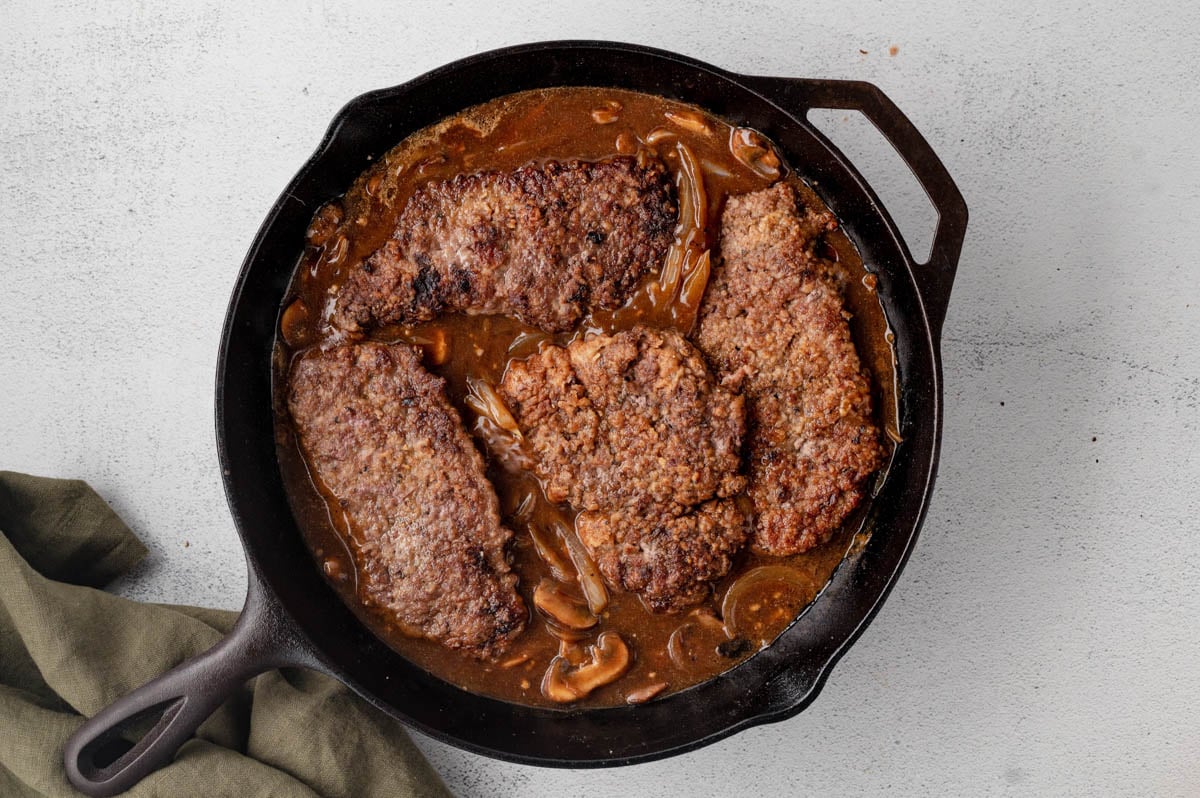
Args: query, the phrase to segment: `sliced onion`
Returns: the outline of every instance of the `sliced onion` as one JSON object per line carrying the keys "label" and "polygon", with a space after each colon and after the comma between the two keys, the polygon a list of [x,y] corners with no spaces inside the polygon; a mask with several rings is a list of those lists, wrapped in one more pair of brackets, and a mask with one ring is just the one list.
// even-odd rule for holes
{"label": "sliced onion", "polygon": [[668,686],[668,682],[658,682],[628,691],[624,695],[628,704],[637,704],[644,703],[657,696]]}
{"label": "sliced onion", "polygon": [[681,167],[681,175],[680,194],[681,198],[680,219],[684,221],[684,206],[687,206],[692,227],[702,230],[706,227],[707,217],[707,201],[702,172],[695,156],[687,145],[679,142],[677,146]]}
{"label": "sliced onion", "polygon": [[609,596],[602,577],[590,554],[580,540],[574,529],[565,523],[556,523],[557,531],[567,550],[568,555],[576,569],[580,586],[592,613],[599,615],[608,604]]}
{"label": "sliced onion", "polygon": [[475,413],[490,420],[498,426],[519,439],[523,438],[516,420],[490,383],[475,377],[467,377],[467,383],[469,392],[464,401]]}
{"label": "sliced onion", "polygon": [[708,249],[703,254],[699,256],[694,267],[683,280],[679,301],[693,315],[697,313],[709,280],[711,272],[711,255]]}
{"label": "sliced onion", "polygon": [[668,128],[659,126],[653,129],[643,139],[644,143],[650,146],[655,146],[660,142],[670,138],[677,137],[678,134]]}
{"label": "sliced onion", "polygon": [[722,178],[728,178],[733,177],[733,173],[724,167],[709,159],[701,159],[700,164],[706,175]]}
{"label": "sliced onion", "polygon": [[[736,580],[728,589],[722,602],[722,614],[726,632],[730,638],[744,637],[769,642],[760,635],[756,636],[747,615],[760,610],[750,609],[756,602],[760,604],[773,600],[771,596],[767,595],[767,589],[773,584],[798,595],[804,604],[811,600],[814,593],[811,582],[804,574],[794,568],[781,565],[768,565],[754,568]],[[802,607],[789,604],[785,609],[792,616]]]}
{"label": "sliced onion", "polygon": [[548,567],[554,579],[564,583],[576,581],[574,569],[561,552],[561,543],[555,530],[546,528],[543,524],[535,520],[540,510],[548,504],[539,487],[530,480],[530,485],[521,498],[514,513],[514,518],[525,526],[539,556]]}
{"label": "sliced onion", "polygon": [[539,556],[551,571],[551,575],[558,581],[566,583],[576,580],[574,570],[562,556],[556,545],[557,538],[553,533],[546,530],[539,524],[531,522],[526,524],[531,539]]}

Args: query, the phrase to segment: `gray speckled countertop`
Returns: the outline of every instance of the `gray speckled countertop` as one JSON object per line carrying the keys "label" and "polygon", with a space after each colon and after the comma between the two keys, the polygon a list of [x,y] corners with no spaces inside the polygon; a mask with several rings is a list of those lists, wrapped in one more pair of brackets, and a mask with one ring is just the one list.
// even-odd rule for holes
{"label": "gray speckled countertop", "polygon": [[[1200,455],[1200,287],[1199,6],[1193,3],[1069,4],[1041,11],[1003,2],[973,9],[955,2],[512,3],[498,16],[492,3],[160,3],[18,2],[0,1],[0,215],[6,226],[0,269],[0,468],[88,479],[151,546],[152,558],[117,590],[133,598],[239,607],[245,586],[243,558],[220,488],[212,424],[213,374],[221,321],[238,265],[267,209],[345,100],[480,50],[542,38],[605,38],[654,44],[748,73],[863,79],[880,85],[924,132],[964,191],[972,217],[944,336],[946,424],[940,481],[920,543],[886,606],[807,712],[683,757],[616,771],[554,771],[498,763],[418,738],[460,795],[574,796],[784,794],[1200,794]],[[922,200],[886,175],[878,183],[903,224],[919,226]],[[826,124],[851,149],[864,141],[853,122],[834,114]]]}

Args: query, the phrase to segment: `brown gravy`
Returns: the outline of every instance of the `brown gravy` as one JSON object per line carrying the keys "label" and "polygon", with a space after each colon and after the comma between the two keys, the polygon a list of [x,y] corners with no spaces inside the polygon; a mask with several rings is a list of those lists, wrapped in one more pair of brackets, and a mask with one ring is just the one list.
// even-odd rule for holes
{"label": "brown gravy", "polygon": [[[703,252],[714,247],[719,216],[726,196],[763,189],[780,178],[794,181],[806,203],[821,202],[757,132],[731,125],[694,107],[653,96],[611,89],[569,88],[519,93],[473,108],[408,137],[368,168],[341,198],[318,211],[285,301],[275,367],[278,452],[295,514],[309,546],[331,585],[362,621],[392,648],[436,675],[467,690],[525,704],[559,706],[543,695],[540,685],[551,659],[562,650],[578,655],[604,631],[616,631],[633,652],[633,664],[624,676],[573,705],[609,705],[646,700],[701,682],[737,664],[775,639],[820,592],[852,543],[862,515],[856,513],[832,540],[810,552],[781,559],[744,552],[705,604],[679,615],[658,615],[648,612],[636,595],[613,591],[597,626],[566,647],[536,610],[527,629],[499,662],[479,662],[428,641],[403,635],[370,607],[358,591],[353,530],[333,497],[311,476],[291,429],[282,398],[288,365],[303,349],[338,339],[325,321],[333,294],[347,272],[381,246],[391,233],[408,197],[419,184],[486,169],[508,170],[548,160],[594,160],[646,150],[659,155],[675,177],[680,197],[680,222],[675,243],[662,272],[652,273],[624,308],[589,316],[575,333],[551,336],[506,317],[447,315],[424,325],[380,327],[370,338],[422,345],[428,368],[446,379],[448,393],[487,458],[506,524],[515,532],[512,556],[523,596],[531,609],[533,589],[556,568],[574,573],[556,523],[572,535],[569,511],[547,503],[534,477],[506,469],[501,462],[503,437],[468,405],[468,379],[498,384],[509,361],[533,353],[538,342],[552,337],[561,344],[592,329],[615,331],[640,323],[690,332],[700,298],[693,279]],[[897,428],[893,361],[886,321],[860,256],[841,230],[826,235],[826,256],[844,267],[853,336],[871,380],[878,422],[894,440]]]}

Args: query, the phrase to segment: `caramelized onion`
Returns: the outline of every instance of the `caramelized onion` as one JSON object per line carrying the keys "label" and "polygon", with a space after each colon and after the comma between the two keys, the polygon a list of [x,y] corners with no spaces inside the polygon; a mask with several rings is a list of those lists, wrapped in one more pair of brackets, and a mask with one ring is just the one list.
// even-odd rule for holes
{"label": "caramelized onion", "polygon": [[590,554],[584,546],[573,528],[565,524],[558,524],[558,531],[578,575],[578,580],[591,612],[598,615],[607,606],[609,598],[604,582]]}
{"label": "caramelized onion", "polygon": [[499,396],[492,385],[486,381],[469,375],[467,381],[469,392],[464,400],[466,405],[480,416],[486,418],[518,439],[523,439],[518,424],[504,402]]}
{"label": "caramelized onion", "polygon": [[678,193],[680,229],[668,252],[659,280],[659,294],[663,301],[670,302],[676,295],[682,278],[689,270],[695,250],[701,248],[707,221],[707,198],[702,175],[692,150],[682,143],[678,143],[676,149],[680,162]]}
{"label": "caramelized onion", "polygon": [[446,330],[440,327],[428,327],[416,332],[407,332],[402,336],[405,341],[421,348],[424,359],[427,364],[433,366],[442,365],[449,359],[450,351],[450,340]]}
{"label": "caramelized onion", "polygon": [[522,444],[522,439],[518,438],[486,416],[478,416],[472,429],[473,434],[484,443],[486,450],[493,459],[511,473],[519,473],[531,471],[535,463]]}
{"label": "caramelized onion", "polygon": [[674,244],[669,248],[659,280],[660,291],[663,300],[669,301],[675,294],[682,276],[684,261],[687,250],[685,246]]}

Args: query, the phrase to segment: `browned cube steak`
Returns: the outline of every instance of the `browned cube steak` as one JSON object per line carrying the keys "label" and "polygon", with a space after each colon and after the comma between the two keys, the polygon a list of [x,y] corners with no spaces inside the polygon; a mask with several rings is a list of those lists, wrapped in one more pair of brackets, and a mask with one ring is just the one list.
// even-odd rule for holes
{"label": "browned cube steak", "polygon": [[715,270],[700,310],[696,340],[726,387],[743,392],[747,402],[749,495],[756,506],[752,546],[769,554],[782,555],[804,551],[826,540],[862,499],[864,480],[882,464],[884,453],[871,413],[870,391],[853,344],[842,299],[831,265],[814,255],[813,245],[824,232],[837,226],[832,214],[800,207],[794,188],[782,182],[769,189],[728,199],[721,221],[720,267]]}
{"label": "browned cube steak", "polygon": [[530,358],[509,364],[499,392],[512,411],[536,458],[536,469],[552,502],[567,501],[580,512],[576,527],[608,582],[638,593],[655,610],[677,609],[706,597],[711,582],[728,572],[732,555],[746,540],[746,521],[734,502],[725,500],[743,489],[745,481],[738,474],[743,427],[743,400],[715,384],[697,350],[676,332],[637,327],[614,335],[596,335],[575,341],[567,347],[545,346]]}
{"label": "browned cube steak", "polygon": [[528,617],[504,551],[513,534],[500,524],[497,498],[484,475],[484,463],[446,397],[443,380],[426,372],[410,346],[367,343],[306,352],[291,370],[288,407],[315,473],[345,510],[357,541],[365,595],[395,618],[406,631],[487,658],[499,655],[524,628]]}
{"label": "browned cube steak", "polygon": [[349,276],[335,304],[334,323],[350,332],[381,324],[427,321],[444,311],[513,315],[528,324],[550,331],[568,331],[591,309],[614,309],[626,300],[647,270],[658,268],[672,239],[677,211],[671,178],[659,161],[620,157],[600,162],[552,162],[507,173],[490,171],[421,186],[407,203],[391,240]]}

